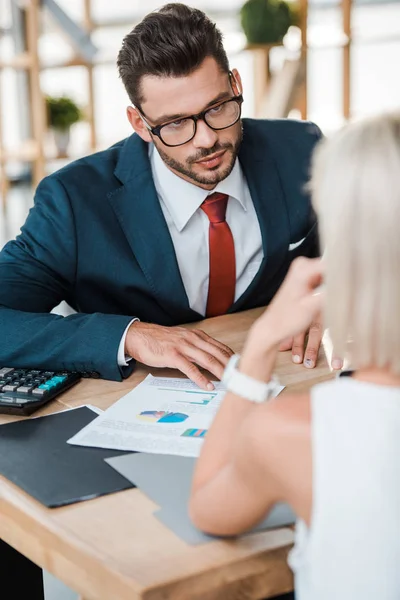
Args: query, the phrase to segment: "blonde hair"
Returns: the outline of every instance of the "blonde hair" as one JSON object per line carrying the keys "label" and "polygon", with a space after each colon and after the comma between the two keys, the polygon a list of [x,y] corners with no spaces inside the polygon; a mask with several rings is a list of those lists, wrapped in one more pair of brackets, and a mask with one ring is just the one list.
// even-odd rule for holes
{"label": "blonde hair", "polygon": [[388,367],[395,373],[400,373],[400,112],[353,123],[320,144],[314,155],[311,186],[314,207],[318,214],[321,239],[324,250],[326,302],[325,317],[335,352],[342,356],[347,356],[352,367]]}

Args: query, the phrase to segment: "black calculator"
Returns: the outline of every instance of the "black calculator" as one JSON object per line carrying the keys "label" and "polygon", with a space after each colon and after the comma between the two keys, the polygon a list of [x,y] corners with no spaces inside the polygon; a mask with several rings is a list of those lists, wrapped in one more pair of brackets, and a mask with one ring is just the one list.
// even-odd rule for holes
{"label": "black calculator", "polygon": [[46,403],[58,396],[63,392],[78,382],[81,378],[81,374],[76,372],[61,371],[59,372],[34,369],[29,369],[5,367],[0,368],[0,413],[14,414],[19,415],[29,415]]}

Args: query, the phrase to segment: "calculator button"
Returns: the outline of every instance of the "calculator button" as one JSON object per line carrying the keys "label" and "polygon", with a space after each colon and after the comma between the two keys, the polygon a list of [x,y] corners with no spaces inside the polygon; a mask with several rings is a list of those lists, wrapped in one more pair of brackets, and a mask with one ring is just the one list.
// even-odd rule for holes
{"label": "calculator button", "polygon": [[4,386],[3,385],[2,391],[5,392],[12,392],[16,390],[18,386],[19,385],[12,384],[8,384]]}
{"label": "calculator button", "polygon": [[57,385],[58,385],[64,382],[67,378],[66,376],[54,376],[50,381]]}
{"label": "calculator button", "polygon": [[55,387],[57,387],[67,378],[53,377],[39,387],[46,387],[49,389],[51,389]]}
{"label": "calculator button", "polygon": [[0,376],[1,378],[12,373],[14,370],[14,368],[8,368],[4,367],[0,369]]}
{"label": "calculator button", "polygon": [[46,389],[37,388],[33,390],[32,393],[35,396],[42,397],[48,393],[48,390]]}
{"label": "calculator button", "polygon": [[26,394],[31,392],[33,388],[34,387],[25,385],[17,388],[17,392]]}

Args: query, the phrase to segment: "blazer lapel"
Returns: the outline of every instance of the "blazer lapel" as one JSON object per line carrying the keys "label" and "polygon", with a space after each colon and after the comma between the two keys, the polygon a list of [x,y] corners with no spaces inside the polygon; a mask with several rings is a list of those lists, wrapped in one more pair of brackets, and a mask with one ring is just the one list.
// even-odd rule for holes
{"label": "blazer lapel", "polygon": [[228,312],[234,312],[245,308],[248,303],[254,296],[259,286],[266,287],[285,260],[290,241],[290,232],[288,214],[277,167],[270,148],[267,144],[264,136],[260,135],[256,122],[244,120],[243,125],[244,132],[242,145],[239,154],[239,158],[250,192],[257,215],[261,232],[264,256],[259,270],[249,287],[234,304]]}
{"label": "blazer lapel", "polygon": [[153,294],[158,300],[163,310],[170,314],[174,322],[186,322],[201,318],[201,316],[190,308],[184,286],[181,278],[173,244],[154,186],[148,152],[148,145],[134,133],[124,144],[114,173],[123,185],[112,192],[108,193],[108,197],[122,229]]}
{"label": "blazer lapel", "polygon": [[[189,322],[204,318],[190,307],[181,277],[172,241],[157,195],[153,182],[147,144],[135,134],[125,140],[114,174],[123,184],[107,194],[122,229],[153,294],[157,298],[162,309],[170,315],[173,322]],[[234,312],[245,309],[257,295],[257,291],[260,287],[265,288],[283,263],[290,243],[290,233],[288,215],[276,164],[264,136],[260,135],[257,123],[245,119],[243,123],[244,135],[239,157],[259,221],[262,238],[264,257],[259,270],[251,284],[238,300],[232,306],[228,312]]]}

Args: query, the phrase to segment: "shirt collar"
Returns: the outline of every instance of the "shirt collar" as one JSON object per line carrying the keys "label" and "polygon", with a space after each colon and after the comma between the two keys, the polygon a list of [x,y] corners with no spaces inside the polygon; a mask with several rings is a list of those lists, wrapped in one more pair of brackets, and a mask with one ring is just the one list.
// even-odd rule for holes
{"label": "shirt collar", "polygon": [[172,172],[165,164],[154,145],[155,144],[149,144],[149,155],[155,188],[159,197],[163,202],[167,208],[175,225],[179,232],[181,232],[209,194],[216,192],[224,193],[238,201],[244,211],[247,211],[245,188],[245,179],[238,159],[236,159],[234,166],[230,174],[211,191],[205,190],[183,179]]}

